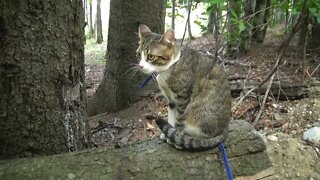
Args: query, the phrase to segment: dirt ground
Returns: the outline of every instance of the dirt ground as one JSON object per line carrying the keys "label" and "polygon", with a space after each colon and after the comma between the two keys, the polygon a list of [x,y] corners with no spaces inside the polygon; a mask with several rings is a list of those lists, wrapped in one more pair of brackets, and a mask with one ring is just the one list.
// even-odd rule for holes
{"label": "dirt ground", "polygon": [[[304,131],[314,126],[320,126],[320,97],[319,93],[314,93],[307,97],[295,100],[280,100],[276,97],[270,96],[267,100],[265,110],[255,127],[262,135],[267,145],[267,151],[273,164],[272,168],[267,170],[264,175],[250,177],[253,179],[311,179],[315,180],[320,179],[320,148],[301,140],[301,137]],[[167,116],[167,107],[165,99],[161,95],[158,89],[153,90],[155,91],[142,95],[140,100],[133,104],[127,109],[114,113],[106,113],[97,115],[89,119],[90,125],[92,129],[92,141],[97,146],[105,146],[110,147],[127,145],[141,141],[159,137],[160,131],[152,120],[154,115]],[[222,63],[229,74],[230,78],[240,77],[244,77],[249,80],[260,82],[267,76],[279,55],[278,49],[279,41],[272,39],[262,45],[258,45],[244,57],[237,57],[237,62],[251,65],[251,67],[234,64]],[[276,73],[274,81],[294,83],[301,82],[301,74],[305,75],[304,81],[320,81],[320,69],[315,69],[320,63],[320,52],[315,50],[307,53],[307,72],[302,72],[299,68],[302,56],[292,45],[285,54],[283,62]],[[256,96],[249,96],[238,106],[233,111],[233,121],[243,119],[253,124],[260,106]],[[86,67],[86,84],[88,97],[92,95],[99,84],[103,76],[104,64],[98,64],[92,65],[88,64]],[[213,53],[214,47],[214,43],[207,36],[193,41],[188,44],[204,54],[208,52]],[[233,106],[239,101],[239,97],[233,98]],[[89,55],[85,58],[91,58]],[[150,82],[151,85],[156,82]],[[251,179],[247,177],[244,179]]]}

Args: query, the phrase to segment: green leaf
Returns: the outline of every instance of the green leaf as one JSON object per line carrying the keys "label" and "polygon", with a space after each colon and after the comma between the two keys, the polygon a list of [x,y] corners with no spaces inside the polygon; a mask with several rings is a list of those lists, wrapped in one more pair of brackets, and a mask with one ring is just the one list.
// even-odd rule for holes
{"label": "green leaf", "polygon": [[239,32],[240,32],[244,31],[246,27],[243,21],[239,21]]}

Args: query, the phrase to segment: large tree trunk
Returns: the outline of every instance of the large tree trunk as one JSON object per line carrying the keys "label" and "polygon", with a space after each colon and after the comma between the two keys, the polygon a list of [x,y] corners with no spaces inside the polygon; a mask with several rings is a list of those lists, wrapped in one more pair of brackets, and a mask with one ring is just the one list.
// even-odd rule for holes
{"label": "large tree trunk", "polygon": [[257,2],[256,0],[256,5],[255,12],[257,13],[254,17],[253,24],[253,28],[252,39],[253,41],[258,43],[262,43],[264,39],[266,34],[266,30],[268,18],[268,11],[266,8],[270,5],[270,1],[268,0],[258,0]]}
{"label": "large tree trunk", "polygon": [[[209,16],[208,17],[208,22],[207,27],[206,34],[213,34],[214,30],[215,27],[214,27],[216,19],[217,19],[216,14],[216,13],[215,9],[212,5]],[[214,6],[216,6],[215,4]]]}
{"label": "large tree trunk", "polygon": [[97,5],[96,20],[97,21],[96,24],[96,40],[97,44],[101,44],[103,40],[102,27],[101,11],[101,0],[97,0]]}
{"label": "large tree trunk", "polygon": [[245,14],[244,12],[245,29],[242,33],[241,31],[241,37],[240,50],[241,54],[245,54],[246,53],[250,50],[251,46],[252,36],[252,25],[256,4],[256,0],[247,0],[244,2],[244,6]]}
{"label": "large tree trunk", "polygon": [[89,23],[88,22],[88,18],[87,5],[87,0],[83,0],[83,3],[85,15],[85,24]]}
{"label": "large tree trunk", "polygon": [[138,83],[142,80],[140,72],[131,78],[130,75],[130,68],[132,68],[132,64],[137,64],[138,62],[136,55],[136,50],[138,46],[138,38],[137,31],[139,23],[143,23],[149,26],[151,30],[162,34],[164,29],[165,6],[163,0],[134,0],[129,2],[125,0],[111,0],[110,5],[110,13],[108,37],[107,56],[106,54],[107,62],[103,80],[92,98],[88,101],[88,112],[90,116],[108,111],[116,111],[126,107],[138,97],[140,89],[138,87]]}
{"label": "large tree trunk", "polygon": [[189,15],[187,23],[188,35],[189,39],[195,39],[192,34],[191,23],[191,15],[190,15],[192,11],[191,10],[193,4],[193,0],[188,0],[188,5],[187,9],[188,7],[187,11]]}
{"label": "large tree trunk", "polygon": [[90,38],[93,38],[94,36],[94,32],[93,17],[93,13],[92,4],[92,0],[89,0],[89,34]]}
{"label": "large tree trunk", "polygon": [[54,154],[84,149],[90,143],[90,136],[85,109],[86,100],[84,82],[84,12],[81,0],[41,1],[35,0],[14,1],[10,0],[0,0],[0,105],[0,158]]}
{"label": "large tree trunk", "polygon": [[313,49],[317,49],[320,48],[320,24],[318,21],[317,23],[316,17],[311,17],[313,18],[313,22],[311,32],[311,37],[309,38],[308,47],[309,48]]}
{"label": "large tree trunk", "polygon": [[[231,56],[235,56],[239,54],[239,25],[233,20],[239,18],[240,18],[241,10],[241,2],[240,2],[236,0],[230,0],[229,3],[228,13],[227,18],[227,29],[228,33],[227,38],[227,53]],[[233,14],[232,12],[233,10]]]}
{"label": "large tree trunk", "polygon": [[[203,179],[226,180],[223,163],[217,148],[202,152],[188,152],[177,150],[166,143],[162,143],[158,138],[153,140],[148,141],[124,148],[112,149],[108,150],[100,149],[85,152],[59,155],[37,158],[27,158],[8,161],[0,161],[0,178],[3,179],[148,179],[152,180],[159,179]],[[271,166],[266,150],[264,142],[258,133],[246,121],[236,121],[230,124],[230,133],[226,143],[227,151],[234,176],[246,176],[253,175]]]}
{"label": "large tree trunk", "polygon": [[174,31],[175,29],[175,14],[176,2],[175,1],[177,0],[171,0],[172,7],[171,8],[172,12],[171,13],[172,18],[171,16],[171,27]]}
{"label": "large tree trunk", "polygon": [[209,14],[207,27],[206,34],[220,34],[220,30],[222,22],[222,15],[221,4],[217,3],[211,6],[210,14]]}

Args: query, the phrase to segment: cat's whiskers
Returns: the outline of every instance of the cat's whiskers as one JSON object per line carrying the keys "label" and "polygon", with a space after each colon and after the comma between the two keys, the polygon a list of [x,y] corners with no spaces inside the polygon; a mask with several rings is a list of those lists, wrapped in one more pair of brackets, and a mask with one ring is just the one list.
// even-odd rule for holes
{"label": "cat's whiskers", "polygon": [[137,64],[133,63],[129,65],[133,67],[128,68],[123,74],[121,77],[123,77],[127,75],[129,75],[130,78],[129,79],[131,80],[133,76],[134,74],[135,76],[135,74],[139,69]]}
{"label": "cat's whiskers", "polygon": [[133,69],[131,74],[130,74],[128,79],[131,80],[132,80],[132,79],[134,76],[139,70],[137,67]]}
{"label": "cat's whiskers", "polygon": [[151,76],[154,78],[152,79],[156,79],[158,74],[156,73],[151,73]]}

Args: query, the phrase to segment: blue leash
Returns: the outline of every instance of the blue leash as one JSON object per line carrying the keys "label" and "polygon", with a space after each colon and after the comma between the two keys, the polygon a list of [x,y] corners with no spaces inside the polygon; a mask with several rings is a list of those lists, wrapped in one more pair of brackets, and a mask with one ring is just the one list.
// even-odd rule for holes
{"label": "blue leash", "polygon": [[220,151],[222,155],[223,160],[225,169],[226,170],[227,178],[229,180],[233,180],[233,177],[231,168],[230,164],[228,160],[227,153],[225,147],[223,143],[220,143],[219,146]]}
{"label": "blue leash", "polygon": [[153,79],[152,73],[151,75],[150,75],[144,79],[141,83],[138,84],[139,88],[144,88],[151,79]]}
{"label": "blue leash", "polygon": [[[231,167],[227,157],[227,153],[225,147],[223,143],[220,143],[219,146],[220,151],[222,155],[223,163],[224,161],[224,166],[226,170],[227,179],[229,180],[233,180],[233,177]],[[152,74],[150,75],[143,80],[142,83],[139,84],[139,87],[142,88],[146,86],[151,79],[153,79],[154,76]]]}

